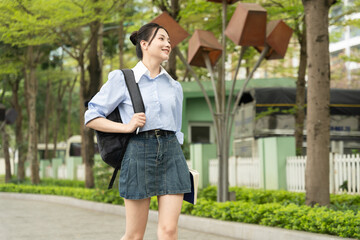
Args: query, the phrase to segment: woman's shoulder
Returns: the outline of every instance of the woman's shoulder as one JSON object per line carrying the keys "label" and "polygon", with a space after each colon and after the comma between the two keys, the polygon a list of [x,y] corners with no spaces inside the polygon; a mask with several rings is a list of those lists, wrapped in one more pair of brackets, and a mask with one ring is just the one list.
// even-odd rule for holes
{"label": "woman's shoulder", "polygon": [[108,75],[108,79],[106,83],[104,84],[109,85],[123,85],[125,81],[124,80],[124,75],[122,71],[120,70],[112,70]]}
{"label": "woman's shoulder", "polygon": [[179,89],[180,90],[182,90],[182,86],[180,82],[171,78],[172,83],[176,86],[175,87]]}
{"label": "woman's shoulder", "polygon": [[123,73],[121,70],[118,69],[116,70],[111,71],[108,75],[108,80],[112,79],[116,79],[120,80],[124,78]]}
{"label": "woman's shoulder", "polygon": [[182,90],[182,86],[181,86],[180,82],[172,78],[172,77],[169,73],[165,72],[167,73],[165,74],[167,78],[172,85],[174,87],[179,90]]}

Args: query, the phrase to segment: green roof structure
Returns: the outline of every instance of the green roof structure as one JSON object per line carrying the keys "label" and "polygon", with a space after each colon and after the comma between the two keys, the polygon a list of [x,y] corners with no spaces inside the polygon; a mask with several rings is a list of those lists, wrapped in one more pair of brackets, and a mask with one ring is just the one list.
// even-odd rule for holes
{"label": "green roof structure", "polygon": [[[202,92],[197,82],[193,81],[194,82],[180,82],[182,86],[184,95],[182,123],[182,131],[185,135],[186,142],[191,143],[193,142],[192,131],[196,128],[198,129],[203,127],[209,130],[208,138],[210,139],[210,143],[215,143],[213,132],[213,120]],[[272,78],[270,79],[252,79],[250,80],[246,90],[249,90],[255,88],[264,88],[285,87],[292,88],[296,87],[296,78]],[[201,81],[210,99],[214,107],[214,90],[213,92],[211,81]],[[246,80],[237,80],[234,93],[234,98],[241,89],[245,81]],[[232,85],[232,81],[226,81],[226,90],[228,96]],[[232,102],[231,107],[234,106]],[[214,158],[216,158],[215,154]],[[232,150],[232,143],[231,148]]]}
{"label": "green roof structure", "polygon": [[[247,85],[247,89],[258,88],[284,87],[296,87],[296,78],[268,78],[266,79],[251,79]],[[185,98],[199,97],[204,95],[203,94],[196,80],[191,82],[180,82],[182,86],[184,95]],[[211,81],[201,81],[206,91],[209,96],[214,96],[214,90],[213,92]],[[235,87],[235,93],[237,93],[242,87],[245,81],[246,80],[237,80]],[[232,81],[226,81],[226,92],[228,96],[232,85]]]}

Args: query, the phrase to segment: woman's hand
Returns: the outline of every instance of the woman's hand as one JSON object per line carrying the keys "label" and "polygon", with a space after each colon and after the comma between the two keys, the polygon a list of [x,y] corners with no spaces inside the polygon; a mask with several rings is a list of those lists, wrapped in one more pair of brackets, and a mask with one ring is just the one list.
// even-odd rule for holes
{"label": "woman's hand", "polygon": [[135,113],[132,118],[130,122],[127,125],[129,133],[133,132],[139,127],[143,127],[145,125],[146,119],[145,113]]}

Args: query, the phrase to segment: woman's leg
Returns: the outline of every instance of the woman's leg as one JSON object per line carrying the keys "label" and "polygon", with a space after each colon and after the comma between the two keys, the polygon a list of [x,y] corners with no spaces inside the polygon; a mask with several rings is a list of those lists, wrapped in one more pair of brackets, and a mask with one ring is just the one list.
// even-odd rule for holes
{"label": "woman's leg", "polygon": [[166,195],[158,196],[159,213],[158,222],[158,240],[176,240],[178,237],[178,219],[180,215],[183,199],[183,194],[175,194],[171,195]]}
{"label": "woman's leg", "polygon": [[123,240],[142,240],[144,236],[145,231],[148,218],[149,208],[150,202],[150,198],[146,198],[148,199],[134,200],[125,199],[126,219],[126,230],[125,235],[120,239]]}

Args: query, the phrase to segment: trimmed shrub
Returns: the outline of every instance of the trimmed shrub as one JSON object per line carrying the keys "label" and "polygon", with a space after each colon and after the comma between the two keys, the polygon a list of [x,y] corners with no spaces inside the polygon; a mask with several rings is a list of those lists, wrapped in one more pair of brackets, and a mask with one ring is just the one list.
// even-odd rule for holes
{"label": "trimmed shrub", "polygon": [[[74,180],[63,179],[43,178],[44,179],[40,179],[40,184],[39,182],[38,186],[54,186],[73,187],[84,188],[85,186],[85,185],[84,181]],[[15,184],[28,185],[33,185],[29,177],[24,179],[26,180],[19,182],[17,178],[12,178],[11,183]]]}

